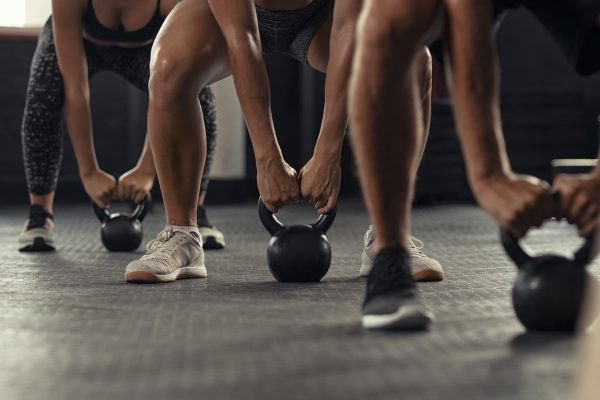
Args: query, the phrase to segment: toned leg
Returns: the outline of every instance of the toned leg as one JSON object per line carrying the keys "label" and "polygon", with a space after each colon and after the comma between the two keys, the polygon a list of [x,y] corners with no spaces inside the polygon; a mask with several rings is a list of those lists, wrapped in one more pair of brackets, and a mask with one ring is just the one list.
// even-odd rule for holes
{"label": "toned leg", "polygon": [[437,1],[409,1],[401,8],[394,0],[377,1],[367,0],[361,17],[357,52],[355,60],[350,102],[354,143],[365,197],[376,232],[375,252],[383,248],[400,248],[408,252],[408,240],[410,229],[410,206],[412,199],[415,173],[423,149],[425,136],[424,128],[429,119],[424,116],[423,105],[429,105],[422,81],[419,82],[419,73],[423,74],[418,56],[434,23],[438,10]]}
{"label": "toned leg", "polygon": [[204,162],[206,155],[205,131],[201,109],[198,100],[198,93],[206,86],[225,77],[230,74],[226,45],[218,26],[205,0],[191,2],[185,2],[178,5],[169,16],[158,36],[152,51],[148,127],[156,168],[162,191],[169,224],[175,225],[196,226],[196,210]]}
{"label": "toned leg", "polygon": [[427,58],[423,56],[423,47],[426,42],[426,35],[434,23],[438,8],[437,1],[410,0],[402,3],[402,8],[395,0],[366,0],[359,24],[353,74],[350,90],[350,110],[353,141],[364,195],[376,233],[373,251],[376,255],[367,279],[367,291],[363,305],[363,327],[370,329],[424,329],[431,323],[433,316],[420,303],[411,274],[410,214],[416,172],[423,150],[425,139],[424,125],[428,125],[428,119],[424,114],[423,105],[427,106],[429,86],[424,84]]}
{"label": "toned leg", "polygon": [[197,221],[197,204],[206,153],[206,141],[203,115],[198,96],[202,89],[230,74],[226,45],[206,0],[186,1],[176,6],[165,22],[153,46],[150,66],[148,132],[154,160],[167,214],[167,226],[149,245],[147,254],[138,260],[132,261],[126,268],[125,279],[129,282],[160,283],[187,278],[203,278],[207,276],[201,237]]}

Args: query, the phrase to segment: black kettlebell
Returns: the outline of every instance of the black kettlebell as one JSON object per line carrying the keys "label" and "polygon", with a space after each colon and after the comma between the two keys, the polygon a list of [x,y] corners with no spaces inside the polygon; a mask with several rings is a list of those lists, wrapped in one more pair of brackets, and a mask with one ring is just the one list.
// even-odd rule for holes
{"label": "black kettlebell", "polygon": [[281,282],[318,282],[325,276],[329,269],[331,261],[331,246],[325,235],[335,220],[336,208],[330,213],[320,215],[315,223],[308,225],[283,225],[266,207],[259,198],[258,208],[259,218],[266,229],[272,236],[268,245],[267,256],[268,266],[274,278]]}
{"label": "black kettlebell", "polygon": [[586,286],[596,279],[585,268],[592,259],[594,243],[594,238],[587,239],[583,246],[570,258],[552,254],[532,256],[520,245],[518,239],[508,232],[502,229],[501,240],[504,248],[509,256],[517,265],[519,272],[512,290],[513,307],[518,318],[529,331],[554,331],[571,332],[575,330],[584,300]]}
{"label": "black kettlebell", "polygon": [[108,251],[135,251],[140,245],[143,239],[143,233],[142,222],[147,213],[150,200],[148,196],[142,203],[137,204],[131,213],[110,213],[108,209],[101,208],[97,204],[93,203],[94,211],[101,223],[101,240]]}

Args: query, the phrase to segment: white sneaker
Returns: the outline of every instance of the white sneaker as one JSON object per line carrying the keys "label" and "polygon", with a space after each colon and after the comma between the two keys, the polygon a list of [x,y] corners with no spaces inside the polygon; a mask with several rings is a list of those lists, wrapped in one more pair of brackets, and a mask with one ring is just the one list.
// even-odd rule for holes
{"label": "white sneaker", "polygon": [[204,264],[204,255],[200,236],[196,228],[190,232],[181,227],[169,225],[159,234],[156,239],[150,241],[147,245],[147,253],[139,259],[127,264],[125,278],[127,282],[138,283],[153,283],[170,282],[179,279],[207,278],[207,271]]}
{"label": "white sneaker", "polygon": [[[421,251],[424,246],[423,241],[411,236],[409,240],[409,254],[411,265],[413,279],[418,282],[422,282],[439,281],[443,280],[443,270],[441,264],[436,260],[429,257]],[[360,276],[366,277],[371,270],[373,262],[375,256],[372,251],[375,240],[375,235],[374,226],[370,225],[364,236],[364,245],[362,253],[362,260],[360,272]]]}
{"label": "white sneaker", "polygon": [[55,251],[55,246],[53,236],[54,224],[52,216],[39,205],[31,205],[29,212],[29,216],[24,225],[18,240],[18,250],[22,252],[34,252]]}

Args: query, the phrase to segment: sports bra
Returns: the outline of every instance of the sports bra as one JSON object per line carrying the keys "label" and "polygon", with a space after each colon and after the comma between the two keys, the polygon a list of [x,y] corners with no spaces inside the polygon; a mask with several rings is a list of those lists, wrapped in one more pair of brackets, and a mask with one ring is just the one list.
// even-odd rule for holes
{"label": "sports bra", "polygon": [[121,28],[117,30],[110,29],[101,24],[97,17],[92,4],[92,0],[89,0],[87,9],[82,18],[84,31],[91,37],[95,39],[111,42],[146,42],[155,38],[165,19],[161,14],[160,9],[161,0],[157,0],[157,6],[155,12],[149,22],[141,28],[133,31],[126,31]]}

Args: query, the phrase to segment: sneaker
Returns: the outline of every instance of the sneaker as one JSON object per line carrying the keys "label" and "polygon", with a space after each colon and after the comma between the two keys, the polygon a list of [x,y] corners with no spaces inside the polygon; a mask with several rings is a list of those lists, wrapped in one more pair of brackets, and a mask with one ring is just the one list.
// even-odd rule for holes
{"label": "sneaker", "polygon": [[[409,239],[409,254],[412,270],[413,279],[417,282],[426,282],[439,281],[443,280],[444,275],[442,267],[438,261],[427,256],[421,251],[424,245],[422,241],[412,236]],[[374,226],[370,225],[364,236],[364,247],[362,253],[362,260],[360,272],[360,276],[367,277],[373,264],[374,255],[373,254],[373,247],[375,240],[375,235]]]}
{"label": "sneaker", "polygon": [[139,259],[127,264],[125,278],[127,282],[136,283],[154,283],[169,282],[181,279],[203,278],[207,277],[207,271],[204,264],[204,255],[201,240],[197,230],[188,231],[183,227],[168,225],[163,231],[159,233],[156,239],[150,241],[147,245],[147,253]]}
{"label": "sneaker", "polygon": [[372,269],[367,278],[367,290],[363,306],[362,324],[365,329],[373,329],[416,330],[427,328],[434,320],[433,314],[424,307],[420,302],[415,283],[411,275],[410,266],[410,258],[403,251],[396,249],[384,249],[375,258]]}
{"label": "sneaker", "polygon": [[197,219],[198,229],[200,233],[203,243],[203,248],[206,250],[210,250],[221,249],[225,248],[225,241],[223,233],[210,223],[207,217],[206,212],[206,208],[203,206],[197,206]]}
{"label": "sneaker", "polygon": [[54,224],[53,219],[53,215],[49,213],[42,207],[38,205],[31,205],[29,212],[29,216],[24,225],[21,233],[18,239],[18,250],[22,252],[35,252],[54,251],[55,247],[53,237]]}

